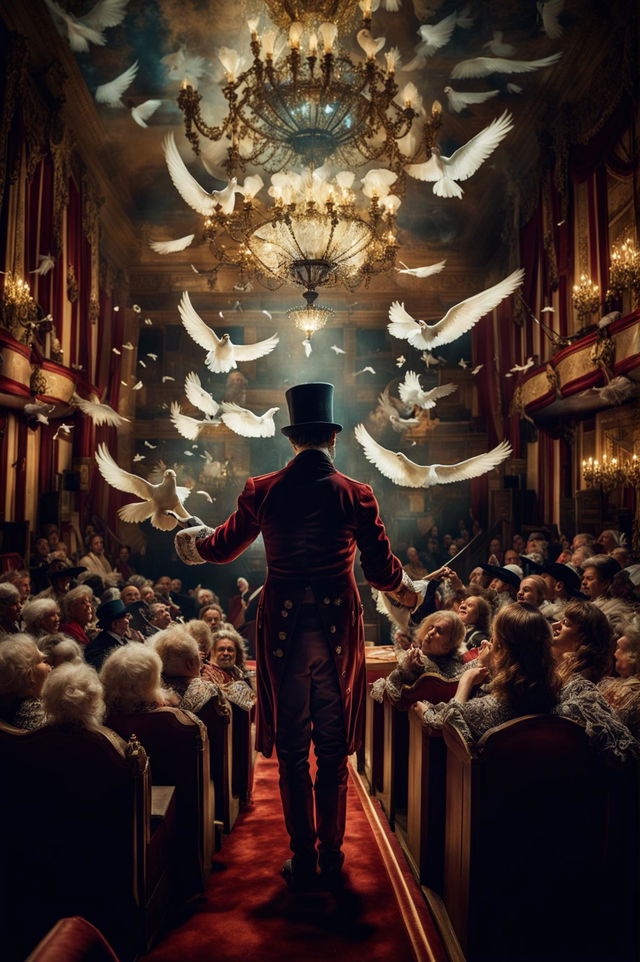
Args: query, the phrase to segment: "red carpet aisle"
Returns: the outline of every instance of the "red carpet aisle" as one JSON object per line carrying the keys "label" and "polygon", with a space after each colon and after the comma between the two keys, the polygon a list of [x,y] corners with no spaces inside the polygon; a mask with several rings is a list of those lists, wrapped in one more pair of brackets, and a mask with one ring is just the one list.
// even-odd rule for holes
{"label": "red carpet aisle", "polygon": [[[276,959],[310,962],[332,960],[354,962],[438,962],[446,957],[429,915],[419,903],[419,891],[402,866],[393,883],[384,864],[395,861],[384,829],[371,824],[352,776],[349,784],[347,832],[345,848],[348,882],[342,892],[289,893],[278,872],[289,851],[279,802],[276,761],[260,758],[256,769],[254,809],[241,815],[216,859],[203,905],[185,923],[171,931],[143,962],[272,962]],[[411,886],[419,906],[417,911],[410,896]]]}

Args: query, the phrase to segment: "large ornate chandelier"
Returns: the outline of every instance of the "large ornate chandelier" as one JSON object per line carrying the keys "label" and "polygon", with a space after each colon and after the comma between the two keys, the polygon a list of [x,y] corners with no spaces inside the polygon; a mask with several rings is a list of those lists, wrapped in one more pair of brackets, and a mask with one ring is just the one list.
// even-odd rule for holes
{"label": "large ornate chandelier", "polygon": [[[440,104],[435,104],[430,117],[419,124],[418,117],[425,112],[415,84],[409,82],[400,90],[394,74],[399,55],[395,49],[384,53],[384,67],[376,61],[376,41],[364,41],[365,61],[356,60],[339,48],[338,25],[354,13],[356,4],[324,0],[305,5],[299,2],[272,0],[266,6],[281,29],[288,23],[287,39],[273,27],[258,32],[258,17],[249,21],[252,63],[244,70],[244,58],[234,49],[223,47],[217,53],[226,75],[223,91],[229,110],[219,124],[208,124],[201,113],[202,96],[187,78],[183,81],[177,101],[184,116],[185,133],[196,154],[201,152],[201,136],[221,146],[229,144],[219,162],[230,178],[244,171],[249,164],[271,173],[303,165],[319,167],[329,159],[342,166],[353,168],[372,162],[386,165],[402,179],[405,165],[429,158],[440,123]],[[370,26],[371,6],[363,0],[363,30]]]}

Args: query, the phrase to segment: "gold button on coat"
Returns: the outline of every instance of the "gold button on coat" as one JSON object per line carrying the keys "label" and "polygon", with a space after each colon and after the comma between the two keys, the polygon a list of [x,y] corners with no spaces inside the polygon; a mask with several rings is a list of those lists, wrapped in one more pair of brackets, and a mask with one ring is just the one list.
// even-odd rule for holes
{"label": "gold button on coat", "polygon": [[278,638],[281,642],[282,641],[286,640],[287,636],[286,632],[282,631],[278,633]]}
{"label": "gold button on coat", "polygon": [[339,644],[335,649],[336,654],[340,655],[342,652],[342,648]]}
{"label": "gold button on coat", "polygon": [[274,657],[281,658],[284,656],[284,651],[280,648],[273,650]]}
{"label": "gold button on coat", "polygon": [[284,601],[284,608],[289,609],[293,608],[293,602],[288,599]]}
{"label": "gold button on coat", "polygon": [[329,628],[329,632],[333,634],[337,631],[335,630],[337,630],[335,625],[330,625]]}

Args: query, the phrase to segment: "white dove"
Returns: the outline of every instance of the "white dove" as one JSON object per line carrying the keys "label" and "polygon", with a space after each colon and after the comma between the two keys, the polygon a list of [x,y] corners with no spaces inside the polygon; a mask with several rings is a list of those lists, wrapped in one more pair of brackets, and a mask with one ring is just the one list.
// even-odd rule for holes
{"label": "white dove", "polygon": [[197,440],[202,429],[208,425],[217,425],[221,422],[209,419],[205,419],[201,421],[187,415],[181,413],[181,408],[178,402],[172,402],[170,412],[170,419],[179,434],[188,439],[193,441]]}
{"label": "white dove", "polygon": [[39,254],[39,266],[31,272],[42,276],[46,275],[55,265],[55,258],[49,253],[46,255]]}
{"label": "white dove", "polygon": [[118,490],[135,495],[144,500],[122,506],[118,511],[118,516],[124,521],[130,523],[140,523],[148,519],[154,527],[166,531],[173,530],[178,524],[177,519],[166,512],[173,511],[181,519],[185,520],[191,517],[181,503],[189,494],[189,488],[176,487],[176,473],[171,469],[165,470],[163,480],[158,484],[154,484],[122,469],[113,459],[105,444],[100,444],[95,456],[100,472],[107,483]]}
{"label": "white dove", "polygon": [[123,106],[121,98],[124,93],[132,83],[138,71],[138,61],[136,60],[130,67],[110,82],[97,87],[95,93],[96,102],[106,104],[111,107],[118,107]]}
{"label": "white dove", "polygon": [[162,100],[156,99],[149,99],[130,109],[130,113],[133,120],[140,126],[144,128],[148,128],[147,120],[159,109],[162,104]]}
{"label": "white dove", "polygon": [[312,347],[311,342],[309,338],[306,338],[301,342],[307,359],[311,355],[312,351]]}
{"label": "white dove", "polygon": [[192,209],[205,216],[212,215],[219,204],[224,214],[231,214],[235,203],[235,194],[238,190],[236,178],[232,178],[227,187],[220,191],[214,191],[210,193],[199,184],[189,171],[183,161],[176,146],[173,131],[163,139],[163,148],[168,169],[172,182],[183,199]]}
{"label": "white dove", "polygon": [[358,376],[358,375],[363,373],[367,373],[376,374],[375,369],[371,366],[366,366],[361,369],[355,372],[354,376]]}
{"label": "white dove", "polygon": [[421,356],[421,358],[427,367],[428,368],[440,364],[442,359],[433,355],[430,351],[425,351]]}
{"label": "white dove", "polygon": [[510,370],[511,373],[521,372],[525,372],[535,364],[534,359],[530,356],[525,363],[521,365],[516,363]]}
{"label": "white dove", "polygon": [[492,39],[483,44],[483,47],[489,50],[491,54],[497,57],[511,57],[515,52],[516,48],[511,44],[503,42],[503,31],[493,31]]}
{"label": "white dove", "polygon": [[463,61],[455,65],[450,75],[452,79],[464,79],[488,76],[492,74],[507,73],[519,73],[532,72],[538,69],[554,65],[563,55],[559,52],[550,56],[533,61],[521,61],[502,58],[480,57]]}
{"label": "white dove", "polygon": [[146,456],[142,454],[138,453],[136,453],[133,458],[133,463],[136,463],[142,461],[146,459]]}
{"label": "white dove", "polygon": [[407,165],[404,170],[411,176],[422,181],[434,182],[433,193],[441,197],[463,197],[463,192],[457,182],[466,180],[473,175],[493,152],[513,126],[512,116],[506,111],[450,156],[441,155],[439,149],[435,146],[429,160],[423,163]]}
{"label": "white dove", "polygon": [[358,31],[356,38],[358,43],[365,53],[368,59],[374,59],[386,44],[386,37],[373,38],[369,29],[362,29]]}
{"label": "white dove", "polygon": [[400,486],[414,488],[425,488],[444,483],[451,483],[483,475],[504,461],[511,453],[511,445],[505,440],[489,452],[477,455],[459,463],[448,465],[420,465],[410,460],[401,452],[393,452],[381,446],[372,438],[363,425],[359,423],[354,430],[356,438],[361,445],[368,460],[375,465],[382,474]]}
{"label": "white dove", "polygon": [[484,364],[479,364],[474,367],[471,372],[472,376],[476,376],[484,366]]}
{"label": "white dove", "polygon": [[52,0],[44,0],[52,13],[57,26],[65,29],[71,49],[77,52],[88,52],[90,43],[102,46],[106,42],[103,32],[105,28],[118,25],[123,19],[125,15],[125,10],[128,0],[99,0],[87,14],[77,19]]}
{"label": "white dove", "polygon": [[537,5],[537,9],[542,21],[542,26],[544,31],[550,39],[554,40],[560,38],[564,32],[563,28],[559,23],[558,18],[564,7],[564,0],[548,0],[545,2],[538,0]]}
{"label": "white dove", "polygon": [[424,57],[431,57],[439,49],[448,43],[456,26],[457,18],[457,13],[454,12],[435,24],[424,24],[419,27],[417,31],[421,38],[422,43],[418,45],[417,52]]}
{"label": "white dove", "polygon": [[396,267],[395,270],[399,273],[420,278],[426,278],[442,271],[446,263],[446,259],[431,265],[415,268],[410,268],[402,261],[398,262],[403,266],[400,268]]}
{"label": "white dove", "polygon": [[163,255],[178,252],[183,250],[190,246],[195,237],[195,234],[190,234],[174,240],[164,241],[150,241],[149,245],[152,250],[159,254]]}
{"label": "white dove", "polygon": [[440,398],[446,397],[455,392],[459,387],[451,382],[426,391],[421,388],[419,375],[412,371],[407,371],[404,380],[398,386],[398,392],[403,402],[409,407],[417,406],[425,410],[432,409]]}
{"label": "white dove", "polygon": [[210,417],[215,417],[218,413],[220,409],[220,405],[214,399],[211,394],[203,388],[199,376],[194,372],[190,372],[185,379],[185,394],[192,405]]}
{"label": "white dove", "polygon": [[208,352],[205,358],[205,365],[214,373],[225,373],[237,367],[237,361],[241,362],[255,360],[268,354],[277,346],[279,340],[277,333],[262,341],[249,345],[236,345],[231,342],[229,334],[224,334],[220,339],[215,333],[202,319],[196,312],[191,303],[188,292],[184,292],[178,307],[183,325],[193,340]]}
{"label": "white dove", "polygon": [[55,405],[51,405],[39,402],[25,404],[23,410],[28,421],[49,425],[49,416],[55,409]]}
{"label": "white dove", "polygon": [[483,103],[487,101],[498,94],[500,90],[493,90],[482,92],[463,92],[457,91],[446,85],[443,89],[447,97],[448,107],[452,112],[459,113],[471,104]]}
{"label": "white dove", "polygon": [[157,445],[154,445],[149,442],[150,441],[144,440],[144,443],[143,441],[144,446],[154,451],[157,447]]}
{"label": "white dove", "polygon": [[623,376],[619,376],[612,379],[609,383],[602,387],[593,389],[598,395],[601,400],[608,404],[619,405],[638,393],[638,387],[630,379]]}
{"label": "white dove", "polygon": [[70,424],[60,423],[54,435],[52,440],[56,440],[59,438],[63,440],[70,441],[71,439],[71,432],[76,425]]}
{"label": "white dove", "polygon": [[431,351],[434,347],[452,342],[472,328],[483,316],[493,309],[522,283],[524,271],[519,268],[502,281],[450,308],[442,319],[430,326],[424,321],[415,321],[398,301],[393,302],[389,310],[390,325],[386,328],[392,336],[407,340],[415,349]]}
{"label": "white dove", "polygon": [[161,63],[165,66],[170,77],[181,79],[186,78],[192,83],[198,80],[204,73],[208,64],[204,57],[189,53],[183,45],[178,50],[161,58]]}
{"label": "white dove", "polygon": [[74,393],[70,399],[70,403],[78,408],[85,414],[97,425],[107,424],[113,426],[120,426],[125,423],[129,423],[129,419],[119,414],[111,407],[107,404],[101,402],[98,396],[93,392],[89,400],[85,399]]}
{"label": "white dove", "polygon": [[388,388],[386,388],[378,398],[378,403],[387,417],[393,429],[400,433],[418,425],[421,419],[414,417],[402,417],[400,412],[396,406],[393,399],[389,395]]}
{"label": "white dove", "polygon": [[622,312],[614,310],[601,317],[597,324],[598,328],[602,329],[608,327],[612,323],[620,318]]}
{"label": "white dove", "polygon": [[263,415],[259,416],[235,403],[222,401],[222,413],[221,417],[224,424],[236,433],[244,437],[273,437],[275,433],[274,415],[280,409],[276,407],[268,409]]}
{"label": "white dove", "polygon": [[337,355],[344,355],[347,353],[343,349],[336,345],[331,345],[330,349]]}
{"label": "white dove", "polygon": [[458,367],[459,365],[462,369],[466,369],[469,366],[467,361],[463,358],[459,358],[461,359],[458,362]]}
{"label": "white dove", "polygon": [[400,355],[396,358],[395,363],[398,368],[401,368],[406,362],[406,358],[404,355]]}

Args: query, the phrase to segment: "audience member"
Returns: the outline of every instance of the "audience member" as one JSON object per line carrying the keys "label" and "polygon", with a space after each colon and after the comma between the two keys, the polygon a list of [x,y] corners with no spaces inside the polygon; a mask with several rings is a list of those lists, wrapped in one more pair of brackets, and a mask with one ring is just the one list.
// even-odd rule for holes
{"label": "audience member", "polygon": [[227,609],[227,617],[229,622],[236,628],[241,627],[245,619],[245,612],[247,605],[247,600],[249,593],[249,582],[243,577],[238,577],[236,584],[237,588],[237,592],[230,597]]}
{"label": "audience member", "polygon": [[42,636],[38,640],[38,647],[45,656],[48,663],[54,668],[61,664],[66,662],[77,663],[85,662],[83,650],[79,644],[74,640],[59,632]]}
{"label": "audience member", "polygon": [[458,609],[458,614],[465,627],[464,643],[467,649],[478,648],[482,642],[490,638],[492,613],[491,606],[486,599],[478,595],[470,595],[463,600]]}
{"label": "audience member", "polygon": [[104,662],[100,674],[108,713],[132,713],[153,711],[157,708],[173,704],[176,700],[161,688],[162,662],[157,652],[151,646],[131,644],[112,650]]}
{"label": "audience member", "polygon": [[510,604],[516,600],[516,596],[523,576],[523,571],[519,566],[515,565],[498,566],[486,564],[481,564],[480,567],[491,576],[488,587],[497,593],[497,605],[498,609]]}
{"label": "audience member", "polygon": [[625,626],[631,619],[634,613],[633,608],[623,600],[614,596],[612,589],[615,576],[621,571],[619,564],[611,556],[600,554],[588,558],[583,567],[581,589],[584,595],[604,612],[617,635],[621,634]]}
{"label": "audience member", "polygon": [[640,737],[640,618],[636,617],[626,627],[623,635],[619,637],[614,654],[616,677],[608,676],[601,679],[598,686],[605,699],[636,738]]}
{"label": "audience member", "polygon": [[65,663],[53,670],[47,678],[43,688],[42,697],[48,725],[67,725],[90,729],[101,727],[105,713],[105,707],[102,685],[95,670],[87,664],[79,664]]}
{"label": "audience member", "polygon": [[419,580],[425,578],[428,573],[417,550],[414,546],[409,546],[406,552],[407,562],[403,567],[412,580]]}
{"label": "audience member", "polygon": [[125,584],[120,591],[120,597],[125,605],[130,605],[135,602],[141,600],[141,596],[139,588],[132,584]]}
{"label": "audience member", "polygon": [[131,563],[131,549],[126,545],[121,545],[118,552],[113,568],[120,574],[121,581],[128,582],[131,577],[136,573]]}
{"label": "audience member", "polygon": [[589,558],[595,555],[595,553],[591,545],[581,545],[572,551],[570,558],[570,562],[576,569],[582,569]]}
{"label": "audience member", "polygon": [[104,552],[104,540],[101,534],[94,534],[90,539],[88,552],[80,559],[79,563],[87,568],[90,573],[97,574],[103,578],[107,575],[111,574],[113,570],[111,565]]}
{"label": "audience member", "polygon": [[165,629],[172,623],[171,611],[168,605],[163,602],[153,602],[148,605],[149,613],[148,619],[151,626],[158,631]]}
{"label": "audience member", "polygon": [[163,666],[162,678],[165,686],[176,693],[180,700],[177,707],[198,713],[210,699],[214,699],[223,704],[223,696],[218,686],[200,676],[201,660],[197,642],[183,625],[175,625],[161,631],[151,639],[151,643],[161,658]]}
{"label": "audience member", "polygon": [[227,626],[216,631],[212,639],[211,658],[206,675],[203,671],[203,676],[215,683],[222,689],[228,700],[246,710],[250,710],[255,705],[256,699],[246,667],[246,655],[243,638],[231,627]]}
{"label": "audience member", "polygon": [[217,604],[213,603],[205,606],[199,611],[199,618],[207,623],[211,627],[212,631],[216,631],[223,623],[223,613],[221,607]]}
{"label": "audience member", "polygon": [[22,617],[26,632],[36,639],[44,635],[58,632],[61,621],[59,604],[54,600],[49,598],[33,599],[25,605],[22,611]]}
{"label": "audience member", "polygon": [[62,560],[53,560],[47,567],[46,572],[49,583],[49,587],[42,590],[36,595],[36,599],[47,598],[51,598],[57,601],[61,607],[63,597],[71,590],[73,580],[81,574],[86,572],[86,568],[82,566],[72,566]]}
{"label": "audience member", "polygon": [[536,608],[540,608],[546,598],[546,585],[544,579],[539,575],[527,575],[521,580],[516,597],[518,602],[525,602]]}
{"label": "audience member", "polygon": [[112,649],[126,645],[131,641],[142,642],[143,638],[138,635],[134,639],[129,627],[131,618],[129,608],[123,604],[122,599],[114,599],[102,603],[97,610],[97,626],[100,630],[98,635],[88,644],[85,650],[85,658],[98,672]]}
{"label": "audience member", "polygon": [[70,590],[63,598],[61,607],[63,620],[59,631],[77,640],[83,646],[89,645],[90,639],[86,629],[92,621],[94,616],[94,594],[87,585],[81,585]]}
{"label": "audience member", "polygon": [[0,633],[9,634],[16,634],[22,631],[21,619],[22,603],[20,597],[20,593],[17,587],[9,582],[0,583]]}
{"label": "audience member", "polygon": [[33,639],[25,634],[16,634],[4,638],[0,643],[0,716],[6,722],[17,728],[25,730],[34,730],[45,725],[45,715],[41,697],[43,686],[51,668]]}
{"label": "audience member", "polygon": [[552,654],[557,664],[558,675],[564,683],[579,675],[593,683],[597,683],[611,670],[613,650],[613,634],[611,626],[604,612],[592,602],[574,599],[566,605],[561,621],[553,623]]}

